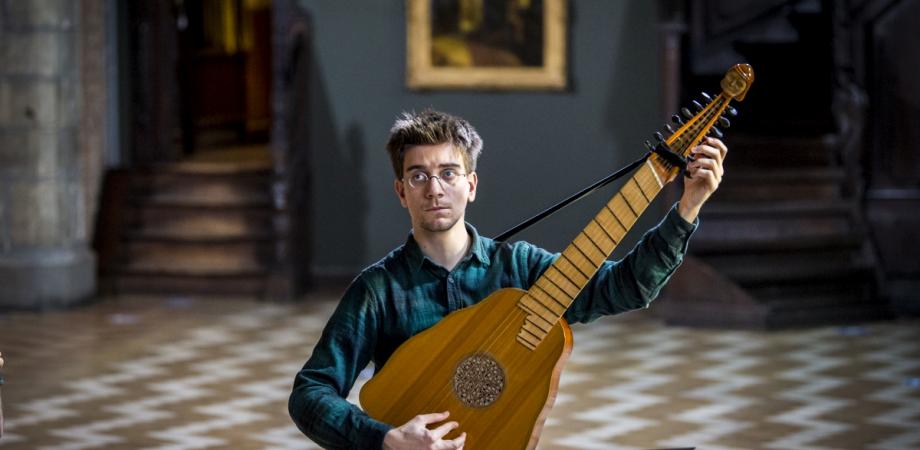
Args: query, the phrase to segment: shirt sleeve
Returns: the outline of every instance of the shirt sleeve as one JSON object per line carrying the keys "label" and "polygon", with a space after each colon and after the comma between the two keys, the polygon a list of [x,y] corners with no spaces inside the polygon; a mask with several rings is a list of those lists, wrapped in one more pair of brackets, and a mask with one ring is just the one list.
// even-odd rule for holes
{"label": "shirt sleeve", "polygon": [[606,261],[585,288],[577,297],[565,315],[566,320],[570,322],[590,322],[601,316],[615,314],[646,307],[654,300],[683,260],[691,235],[698,225],[699,219],[690,224],[680,216],[675,203],[664,218],[657,226],[646,233],[622,261]]}
{"label": "shirt sleeve", "polygon": [[359,277],[349,288],[327,324],[309,359],[296,376],[289,402],[289,412],[297,427],[307,436],[324,448],[335,449],[356,448],[381,449],[385,434],[393,427],[373,419],[346,398],[361,370],[365,368],[372,357],[376,342],[377,312],[374,293]]}
{"label": "shirt sleeve", "polygon": [[[690,237],[698,225],[699,219],[690,224],[680,216],[675,204],[659,224],[645,234],[625,258],[620,261],[606,261],[579,294],[563,316],[569,322],[590,322],[604,315],[616,314],[648,306],[657,295],[683,260]],[[559,256],[530,245],[530,251],[524,264],[529,270],[528,288]]]}

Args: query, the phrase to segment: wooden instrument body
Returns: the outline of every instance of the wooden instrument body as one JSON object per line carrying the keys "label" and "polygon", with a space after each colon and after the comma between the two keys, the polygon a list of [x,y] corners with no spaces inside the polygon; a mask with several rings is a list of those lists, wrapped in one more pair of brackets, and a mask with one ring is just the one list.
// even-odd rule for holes
{"label": "wooden instrument body", "polygon": [[[477,304],[450,314],[433,327],[411,338],[398,348],[385,365],[363,388],[360,394],[361,406],[374,418],[398,427],[419,414],[450,411],[450,419],[460,424],[459,430],[468,433],[465,448],[530,449],[535,447],[546,415],[555,398],[560,372],[572,348],[572,333],[565,320],[559,320],[539,347],[532,351],[515,340],[527,313],[516,306],[526,291],[510,288],[497,291]],[[468,407],[454,393],[453,379],[458,366],[470,356],[485,353],[497,362],[504,372],[504,389],[492,405],[481,407]],[[447,438],[457,437],[456,431]]]}

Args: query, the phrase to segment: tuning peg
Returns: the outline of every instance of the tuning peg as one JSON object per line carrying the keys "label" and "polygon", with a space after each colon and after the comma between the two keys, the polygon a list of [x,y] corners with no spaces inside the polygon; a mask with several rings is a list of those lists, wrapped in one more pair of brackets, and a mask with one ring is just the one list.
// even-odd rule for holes
{"label": "tuning peg", "polygon": [[681,119],[679,115],[676,114],[671,117],[672,122],[673,122],[676,124],[682,125],[683,124],[683,120]]}
{"label": "tuning peg", "polygon": [[701,96],[704,98],[707,103],[711,102],[713,100],[711,96],[707,93],[705,92],[701,92]]}
{"label": "tuning peg", "polygon": [[738,112],[737,111],[734,107],[730,106],[726,107],[728,114],[732,116],[733,117],[737,116]]}
{"label": "tuning peg", "polygon": [[703,107],[698,101],[694,100],[693,99],[692,103],[694,107],[695,107],[697,111],[701,111],[703,108]]}
{"label": "tuning peg", "polygon": [[654,145],[649,141],[647,139],[644,143],[648,150],[652,151],[654,149]]}
{"label": "tuning peg", "polygon": [[661,132],[656,132],[654,136],[658,142],[663,142],[666,140]]}
{"label": "tuning peg", "polygon": [[722,139],[724,135],[719,129],[713,126],[709,132],[717,138]]}
{"label": "tuning peg", "polygon": [[693,117],[693,115],[688,108],[684,107],[682,108],[681,109],[681,113],[685,118],[689,119]]}
{"label": "tuning peg", "polygon": [[664,127],[668,132],[672,134],[674,133],[674,129],[672,128],[670,124],[665,123],[664,126]]}
{"label": "tuning peg", "polygon": [[725,116],[720,116],[718,120],[719,124],[724,128],[729,128],[731,124],[728,118],[724,117]]}

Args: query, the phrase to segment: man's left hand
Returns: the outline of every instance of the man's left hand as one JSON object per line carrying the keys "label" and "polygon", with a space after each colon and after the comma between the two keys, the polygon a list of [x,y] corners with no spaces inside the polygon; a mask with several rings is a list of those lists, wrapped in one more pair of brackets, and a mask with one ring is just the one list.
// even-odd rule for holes
{"label": "man's left hand", "polygon": [[718,187],[724,175],[723,162],[728,150],[725,144],[717,138],[707,137],[698,145],[692,149],[690,155],[695,160],[687,164],[687,169],[684,179],[684,191],[678,206],[678,213],[688,222],[693,223],[698,215],[701,207]]}

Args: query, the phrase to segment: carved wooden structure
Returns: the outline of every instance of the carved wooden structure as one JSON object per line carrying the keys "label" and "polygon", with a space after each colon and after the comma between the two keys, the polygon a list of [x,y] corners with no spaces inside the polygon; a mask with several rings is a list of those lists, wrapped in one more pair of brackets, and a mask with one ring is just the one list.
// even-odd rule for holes
{"label": "carved wooden structure", "polygon": [[[726,140],[731,149],[722,186],[701,214],[703,224],[690,246],[692,256],[676,274],[667,293],[674,301],[662,302],[663,312],[670,323],[767,328],[859,321],[890,316],[893,311],[918,311],[918,303],[909,297],[920,282],[920,266],[914,263],[918,244],[910,237],[917,226],[920,197],[915,192],[920,173],[908,148],[916,147],[918,138],[907,124],[917,122],[908,100],[917,89],[900,73],[916,59],[909,22],[919,19],[917,1],[805,1],[771,0],[757,1],[695,0],[661,2],[665,7],[682,12],[685,22],[682,74],[684,98],[690,98],[713,77],[720,64],[740,57],[758,67],[758,86],[741,109],[742,119]],[[717,295],[696,288],[701,284],[719,286]]]}

